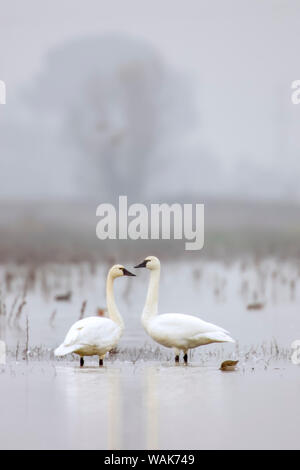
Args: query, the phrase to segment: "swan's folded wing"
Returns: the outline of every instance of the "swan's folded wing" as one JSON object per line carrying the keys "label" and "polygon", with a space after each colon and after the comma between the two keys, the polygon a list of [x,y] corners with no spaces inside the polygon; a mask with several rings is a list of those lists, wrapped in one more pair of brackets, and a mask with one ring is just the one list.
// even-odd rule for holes
{"label": "swan's folded wing", "polygon": [[182,314],[170,313],[159,315],[151,321],[151,329],[156,337],[170,336],[180,338],[191,339],[202,335],[206,337],[213,337],[214,334],[220,338],[220,334],[230,339],[229,332],[220,327],[211,323],[206,322],[195,316]]}
{"label": "swan's folded wing", "polygon": [[214,324],[204,321],[197,317],[198,321],[202,323],[201,329],[212,332],[215,331],[221,331],[224,333],[229,335],[231,333],[225,329],[224,328]]}
{"label": "swan's folded wing", "polygon": [[175,327],[175,328],[179,327],[183,328],[187,331],[191,331],[194,335],[196,330],[199,333],[218,331],[222,331],[226,334],[231,334],[223,328],[211,323],[205,321],[196,316],[185,314],[175,313],[171,313],[167,314],[160,315],[155,318],[159,319],[160,323],[165,325],[169,327]]}
{"label": "swan's folded wing", "polygon": [[56,348],[54,352],[55,356],[64,356],[71,353],[75,352],[75,351],[80,349],[84,346],[83,345],[75,344],[67,346],[64,345],[64,343],[57,348]]}
{"label": "swan's folded wing", "polygon": [[219,342],[221,343],[226,342],[235,343],[235,340],[227,334],[222,331],[212,331],[206,333],[195,335],[194,339],[197,340],[202,340],[200,339],[208,340],[211,342]]}
{"label": "swan's folded wing", "polygon": [[66,336],[64,343],[65,346],[71,346],[80,342],[80,336],[82,336],[82,332],[85,328],[84,320],[80,320],[73,325],[72,326]]}
{"label": "swan's folded wing", "polygon": [[79,344],[83,345],[86,344],[93,345],[93,344],[97,345],[103,341],[105,343],[107,339],[118,334],[119,330],[118,326],[108,318],[92,317],[87,317],[75,323],[70,329],[64,341],[64,346],[71,346],[75,344]]}
{"label": "swan's folded wing", "polygon": [[77,322],[72,326],[67,334],[65,339],[61,346],[55,350],[55,356],[62,356],[87,347],[105,348],[109,345],[114,344],[119,338],[121,334],[121,330],[119,326],[111,320],[107,318],[93,317],[87,317]]}

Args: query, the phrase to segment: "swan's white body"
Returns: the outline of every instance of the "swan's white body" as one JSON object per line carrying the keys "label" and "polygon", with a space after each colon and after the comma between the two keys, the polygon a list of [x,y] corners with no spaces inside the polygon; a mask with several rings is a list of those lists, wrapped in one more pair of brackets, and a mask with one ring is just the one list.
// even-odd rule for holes
{"label": "swan's white body", "polygon": [[206,322],[195,316],[178,313],[169,313],[158,315],[158,299],[160,272],[160,261],[155,257],[147,257],[142,267],[146,267],[151,271],[150,280],[146,302],[142,315],[142,323],[149,336],[158,343],[166,347],[173,348],[177,356],[181,350],[186,354],[188,350],[194,348],[212,343],[235,342],[226,330],[216,325]]}
{"label": "swan's white body", "polygon": [[204,321],[194,316],[182,314],[170,313],[160,315],[146,323],[145,329],[149,335],[157,342],[163,346],[186,352],[190,349],[216,342],[235,342],[229,335],[227,331],[213,324]]}
{"label": "swan's white body", "polygon": [[115,278],[125,275],[131,275],[122,265],[117,265],[112,267],[108,274],[106,291],[107,297],[107,307],[110,318],[100,317],[87,317],[75,323],[68,332],[64,341],[55,351],[55,356],[63,356],[72,353],[77,353],[80,357],[98,355],[101,361],[107,352],[111,351],[117,344],[124,330],[124,323],[115,303],[113,288],[113,282]]}
{"label": "swan's white body", "polygon": [[122,328],[109,318],[97,317],[88,317],[75,323],[70,329],[62,345],[55,350],[55,356],[63,356],[71,353],[75,353],[81,356],[90,356],[97,355],[101,358],[103,358],[107,352],[116,346],[122,334],[123,330]]}

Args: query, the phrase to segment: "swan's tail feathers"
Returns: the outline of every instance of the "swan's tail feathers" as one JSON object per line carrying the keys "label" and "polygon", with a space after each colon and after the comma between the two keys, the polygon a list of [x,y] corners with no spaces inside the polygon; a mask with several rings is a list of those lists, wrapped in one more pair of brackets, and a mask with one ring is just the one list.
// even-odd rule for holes
{"label": "swan's tail feathers", "polygon": [[66,346],[65,344],[61,344],[54,352],[54,355],[57,356],[64,356],[72,353],[79,349],[79,346],[77,345],[72,345]]}
{"label": "swan's tail feathers", "polygon": [[222,331],[216,331],[218,332],[213,332],[209,333],[209,338],[214,342],[226,342],[235,343],[235,340],[228,334]]}

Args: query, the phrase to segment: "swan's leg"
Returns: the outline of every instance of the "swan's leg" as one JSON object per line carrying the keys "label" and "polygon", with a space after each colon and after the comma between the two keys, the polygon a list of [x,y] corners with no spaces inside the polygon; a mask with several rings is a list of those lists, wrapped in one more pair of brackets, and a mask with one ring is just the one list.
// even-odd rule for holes
{"label": "swan's leg", "polygon": [[102,367],[103,365],[103,358],[100,358],[99,361],[99,367]]}
{"label": "swan's leg", "polygon": [[188,356],[187,351],[184,355],[184,363],[187,364],[188,362]]}
{"label": "swan's leg", "polygon": [[180,350],[177,348],[173,348],[173,349],[175,356],[175,363],[179,363],[180,361]]}
{"label": "swan's leg", "polygon": [[80,359],[80,367],[83,367],[84,365],[84,359],[82,356]]}

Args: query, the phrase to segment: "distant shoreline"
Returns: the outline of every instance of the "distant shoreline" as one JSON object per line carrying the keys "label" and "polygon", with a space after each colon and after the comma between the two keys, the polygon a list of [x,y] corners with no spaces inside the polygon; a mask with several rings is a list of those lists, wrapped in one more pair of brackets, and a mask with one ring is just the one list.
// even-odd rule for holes
{"label": "distant shoreline", "polygon": [[77,203],[56,202],[34,203],[0,202],[0,262],[34,263],[55,262],[73,262],[111,260],[118,257],[125,260],[152,252],[164,259],[182,257],[217,259],[232,259],[250,255],[260,257],[300,258],[300,209],[298,205],[285,203],[266,203],[207,200],[205,204],[205,240],[204,249],[198,252],[188,253],[184,250],[184,241],[157,241],[145,240],[99,241],[96,236],[96,206],[95,202]]}

